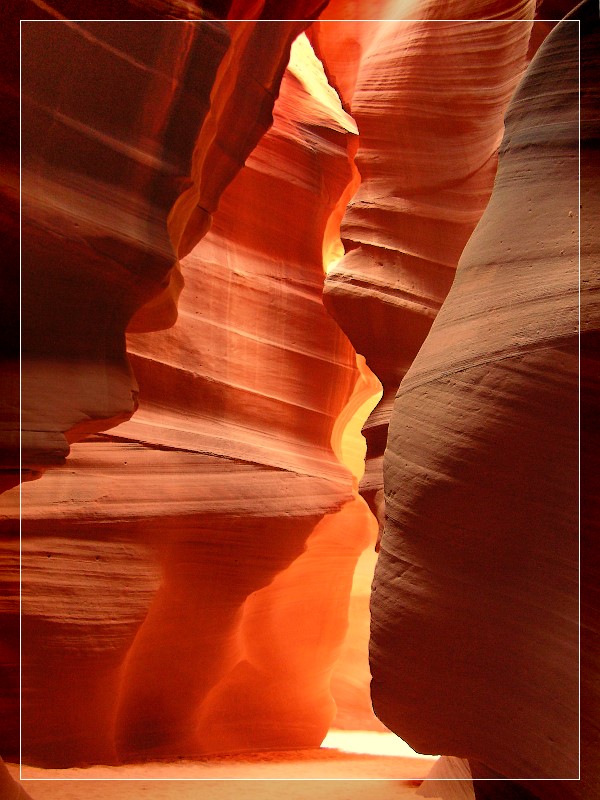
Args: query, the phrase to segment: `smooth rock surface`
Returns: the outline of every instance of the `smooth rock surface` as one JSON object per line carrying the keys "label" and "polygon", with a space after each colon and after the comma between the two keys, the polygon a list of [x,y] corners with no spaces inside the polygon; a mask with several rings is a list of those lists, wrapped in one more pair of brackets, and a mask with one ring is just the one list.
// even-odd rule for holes
{"label": "smooth rock surface", "polygon": [[[502,135],[504,111],[524,66],[531,23],[524,21],[533,13],[534,3],[498,4],[451,3],[413,3],[405,15],[422,21],[355,23],[343,28],[341,42],[332,23],[319,22],[314,36],[319,54],[357,122],[361,134],[354,162],[362,182],[350,201],[340,230],[347,253],[329,269],[325,287],[325,303],[383,385],[383,397],[363,429],[368,443],[367,468],[360,488],[376,516],[383,517],[383,483],[382,460],[392,406],[399,384],[417,354],[452,283],[458,259],[488,201],[496,169],[498,144]],[[476,18],[503,18],[496,22],[482,22]],[[438,21],[451,19],[472,21],[458,22]]]}
{"label": "smooth rock surface", "polygon": [[[176,20],[169,22],[23,22],[22,140],[23,248],[23,465],[33,473],[65,459],[69,443],[128,419],[136,408],[137,388],[125,353],[124,329],[143,331],[164,329],[174,324],[182,281],[178,262],[207,231],[220,197],[272,121],[271,113],[292,42],[307,22],[232,22],[205,20],[198,23]],[[4,449],[4,467],[16,463],[18,410],[10,407]]]}
{"label": "smooth rock surface", "polygon": [[[134,0],[97,10],[113,18],[214,15],[206,25],[174,22],[168,32],[98,23],[64,25],[62,44],[42,28],[29,30],[24,65],[24,478],[45,477],[23,486],[23,734],[29,763],[63,766],[166,758],[147,773],[164,777],[182,755],[316,746],[331,723],[374,728],[367,694],[365,573],[378,526],[356,491],[361,472],[356,415],[380,388],[373,367],[386,393],[367,426],[371,454],[362,490],[383,528],[382,463],[393,397],[401,380],[386,458],[388,519],[373,596],[373,696],[380,717],[422,751],[447,753],[420,791],[423,796],[560,800],[596,798],[599,770],[597,580],[597,444],[594,435],[598,391],[597,193],[598,19],[591,2],[582,7],[581,198],[577,197],[576,40],[565,24],[545,43],[512,103],[495,191],[474,235],[460,255],[489,198],[506,105],[522,68],[551,28],[519,21],[482,23],[482,17],[529,18],[534,3],[416,2],[325,3],[139,3]],[[2,495],[0,555],[5,576],[0,594],[2,753],[17,758],[19,651],[18,489]],[[577,666],[577,329],[582,324],[582,781],[505,781],[505,777],[575,775]],[[17,482],[18,373],[16,351],[8,349],[1,366],[5,390],[0,489]],[[31,784],[41,797],[108,796],[106,785],[63,781]],[[13,246],[19,182],[9,166],[1,188],[9,213],[0,222]],[[361,783],[359,793],[338,785],[341,796],[413,796],[416,787]],[[164,795],[195,784],[116,783],[110,789]],[[74,3],[57,0],[50,5],[26,4],[28,17],[74,16]],[[270,771],[272,777],[307,776],[301,752]],[[323,11],[308,33],[326,72],[301,37],[283,78],[292,39]],[[325,313],[321,298],[324,265],[329,271],[327,301],[353,345]],[[345,761],[321,760],[314,777],[339,777]],[[581,199],[581,315],[577,314],[577,240]],[[559,17],[573,4],[556,0],[535,10]],[[18,73],[1,88],[14,102]],[[19,791],[2,771],[0,792]],[[349,13],[371,22],[333,23]],[[245,15],[280,23],[236,22]],[[210,774],[225,778],[231,761]],[[222,783],[201,787],[218,797]],[[361,551],[362,576],[352,575]],[[439,780],[461,774],[465,784]]]}
{"label": "smooth rock surface", "polygon": [[[394,407],[385,461],[387,520],[374,582],[371,646],[372,694],[376,714],[418,749],[468,757],[476,777],[479,763],[502,778],[574,778],[578,772],[578,366],[577,349],[578,311],[577,236],[578,223],[577,26],[567,22],[555,29],[534,59],[509,108],[496,181],[490,203],[460,259],[456,280],[421,350],[402,383]],[[404,691],[401,698],[395,687],[401,674]],[[579,791],[567,782],[562,792]]]}
{"label": "smooth rock surface", "polygon": [[354,349],[322,306],[323,242],[332,215],[352,176],[347,149],[357,129],[330,88],[306,38],[296,44],[274,111],[274,125],[223,194],[211,230],[180,264],[184,282],[177,322],[167,332],[129,333],[128,350],[139,384],[139,409],[133,420],[75,445],[68,463],[23,488],[23,751],[30,763],[60,766],[274,747],[318,746],[336,713],[328,683],[345,635],[353,570],[360,553],[373,538],[371,514],[355,492],[355,481],[333,452],[344,436],[333,432],[360,376]]}
{"label": "smooth rock surface", "polygon": [[[189,24],[29,22],[23,24],[23,121],[22,125],[23,261],[23,392],[22,433],[24,466],[34,469],[65,460],[69,442],[110,427],[134,413],[137,389],[126,358],[124,330],[136,309],[163,291],[177,257],[166,219],[189,179],[196,135],[208,111],[210,89],[230,41],[224,23]],[[164,312],[164,324],[171,325],[176,316],[174,298]],[[175,121],[184,110],[188,121],[185,127]]]}

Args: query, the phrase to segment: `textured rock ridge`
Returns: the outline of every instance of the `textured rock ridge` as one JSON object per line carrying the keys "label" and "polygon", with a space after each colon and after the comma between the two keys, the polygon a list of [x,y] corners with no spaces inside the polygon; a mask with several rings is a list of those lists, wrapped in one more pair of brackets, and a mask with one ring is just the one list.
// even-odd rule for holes
{"label": "textured rock ridge", "polygon": [[[385,459],[386,523],[373,587],[371,648],[372,694],[376,714],[420,750],[468,757],[475,775],[520,778],[577,778],[578,735],[577,350],[578,318],[577,25],[566,22],[556,28],[534,59],[509,108],[496,181],[489,205],[461,257],[455,282],[422,348],[403,381],[395,401]],[[534,791],[554,792],[540,784]],[[402,679],[403,695],[395,688]]]}
{"label": "textured rock ridge", "polygon": [[[326,519],[308,539],[306,553],[295,559],[319,517],[353,500],[351,477],[334,456],[331,447],[332,430],[358,379],[354,351],[322,307],[322,240],[330,215],[350,178],[345,139],[355,131],[353,122],[341,109],[305,39],[298,40],[274,110],[274,124],[225,193],[211,230],[183,263],[190,294],[182,298],[180,324],[162,336],[130,337],[130,347],[144,402],[135,418],[113,432],[151,444],[210,449],[211,469],[222,472],[224,458],[249,460],[242,489],[239,480],[221,482],[243,496],[236,518],[235,502],[219,503],[212,518],[203,512],[182,546],[191,564],[190,540],[210,536],[217,551],[208,564],[217,581],[220,568],[231,571],[230,551],[240,549],[239,575],[229,579],[230,620],[217,626],[233,640],[234,653],[218,668],[194,723],[200,750],[319,744],[335,711],[327,685],[346,625],[349,583],[357,556],[367,543],[363,514],[350,526],[348,509]],[[138,690],[161,634],[149,616],[132,650],[124,680],[122,720],[128,730],[139,708],[150,706],[146,686]],[[326,635],[319,617],[293,642],[285,633],[312,603],[329,606],[331,631]],[[187,614],[211,607],[210,597],[197,607],[186,600]],[[244,597],[270,582],[279,571],[276,579],[241,608]],[[190,592],[196,582],[203,555],[190,573]],[[325,589],[318,576],[329,565],[329,584]],[[342,527],[346,544],[335,551]],[[183,681],[168,678],[173,691]],[[313,670],[300,669],[309,659]],[[164,651],[172,659],[173,644]]]}
{"label": "textured rock ridge", "polygon": [[356,135],[355,123],[342,109],[305,37],[297,42],[275,106],[274,123],[222,196],[211,229],[180,263],[184,282],[177,322],[167,331],[128,334],[128,352],[139,383],[139,409],[133,418],[107,433],[73,445],[69,462],[23,488],[23,637],[23,750],[28,763],[62,765],[200,754],[220,750],[319,745],[336,713],[328,684],[346,631],[351,578],[359,554],[373,537],[372,516],[355,491],[355,480],[331,450],[344,408],[362,401],[370,381],[359,372],[354,349],[322,306],[323,240],[352,176],[347,141]]}
{"label": "textured rock ridge", "polygon": [[[34,474],[46,465],[61,463],[68,451],[68,443],[127,419],[135,409],[137,389],[125,355],[125,327],[138,331],[168,328],[175,321],[181,278],[178,262],[207,231],[219,197],[270,124],[272,107],[293,40],[307,23],[297,22],[173,22],[162,25],[143,21],[119,24],[99,22],[71,23],[24,23],[23,44],[23,464]],[[72,69],[78,74],[77,82],[68,79]],[[11,408],[15,429],[18,412]]]}
{"label": "textured rock ridge", "polygon": [[[600,516],[599,500],[600,496],[598,455],[600,451],[596,421],[600,394],[600,338],[598,334],[600,311],[598,284],[600,265],[598,220],[599,216],[598,176],[600,169],[600,128],[598,115],[600,76],[600,23],[595,5],[589,1],[576,9],[572,17],[581,20],[581,109],[580,141],[581,145],[580,188],[581,215],[580,226],[580,248],[581,288],[580,303],[581,351],[580,374],[581,408],[580,430],[581,442],[580,528],[581,600],[581,797],[592,796],[597,789],[600,772],[600,620],[597,591],[600,578],[600,552],[598,546],[598,520]],[[559,797],[560,786],[556,786],[555,796]]]}
{"label": "textured rock ridge", "polygon": [[[337,82],[360,130],[360,143],[354,160],[362,181],[342,221],[341,236],[348,253],[327,272],[325,303],[384,386],[383,398],[363,428],[368,444],[367,469],[360,488],[376,514],[382,518],[382,462],[391,410],[397,388],[420,348],[451,285],[458,259],[487,203],[496,168],[496,153],[503,127],[503,113],[525,63],[530,22],[481,22],[476,17],[524,20],[533,13],[533,4],[413,3],[408,14],[427,21],[368,23],[346,27],[339,42],[333,25],[321,22],[313,38],[333,81]],[[472,22],[441,22],[436,20],[467,18]]]}
{"label": "textured rock ridge", "polygon": [[[137,404],[137,388],[125,351],[125,326],[147,330],[173,325],[181,282],[177,259],[184,238],[196,240],[205,232],[189,209],[176,204],[179,198],[192,195],[203,208],[213,211],[221,192],[270,123],[270,114],[292,40],[306,23],[277,24],[270,40],[265,39],[260,25],[219,22],[157,24],[63,23],[25,25],[23,72],[23,452],[24,477],[35,477],[48,465],[62,463],[71,442],[128,418]],[[94,670],[73,683],[65,729],[73,732],[73,741],[67,744],[54,734],[63,723],[58,703],[33,736],[54,740],[59,760],[115,757],[102,729],[110,712],[116,667],[130,643],[130,630],[117,619],[117,629],[127,633],[111,643],[101,669],[112,675],[104,683],[98,703],[97,730],[84,731],[99,691]],[[10,486],[18,473],[18,372],[14,362],[3,362],[3,374],[15,391],[8,394],[3,421],[2,464]],[[18,595],[11,584],[5,584],[7,646],[2,665],[12,719],[18,663]],[[61,476],[52,512],[40,511],[40,518],[52,519],[82,493]],[[9,561],[14,560],[16,536],[14,497],[6,497],[3,543]],[[135,591],[127,624],[140,625],[152,591],[144,584],[141,617]],[[109,492],[127,515],[136,499],[135,489],[129,503],[112,481]],[[127,554],[112,554],[117,561],[115,581],[125,581]],[[244,67],[250,85],[245,88],[224,78]],[[59,3],[43,9],[53,19],[63,19],[70,11]],[[8,725],[4,753],[15,753],[15,726]],[[214,148],[241,132],[241,136],[218,158]],[[90,697],[90,706],[70,702],[79,690]],[[87,568],[76,566],[73,573],[74,581],[86,581]],[[94,519],[112,515],[92,504],[89,510]],[[67,532],[58,525],[58,536],[76,537],[72,519]],[[94,479],[83,493],[97,501]],[[208,174],[202,163],[211,154],[213,168]],[[50,697],[58,677],[47,676]],[[135,13],[122,6],[118,12],[131,19]],[[331,505],[315,503],[318,515]],[[232,125],[232,109],[237,109],[237,126]],[[261,115],[257,120],[256,106],[260,99]],[[95,547],[101,548],[104,527]],[[174,13],[167,2],[161,10]],[[150,563],[148,575],[158,574]]]}
{"label": "textured rock ridge", "polygon": [[[23,461],[26,467],[60,463],[68,451],[67,439],[76,440],[90,432],[112,426],[134,412],[136,388],[126,359],[124,330],[134,311],[162,289],[176,258],[166,223],[168,214],[188,178],[195,136],[208,110],[210,89],[229,40],[223,23],[157,25],[145,21],[122,26],[109,23],[24,23],[23,40]],[[174,124],[184,106],[189,117],[189,129]],[[200,81],[204,88],[201,94],[189,88]],[[78,74],[77,82],[68,79],[72,69]]]}
{"label": "textured rock ridge", "polygon": [[[317,747],[331,725],[382,729],[384,723],[421,752],[445,754],[419,793],[456,800],[585,800],[596,797],[600,770],[597,586],[598,450],[598,126],[598,8],[585,2],[572,16],[581,21],[581,72],[579,76],[577,22],[562,22],[545,41],[509,104],[520,75],[554,23],[533,27],[530,17],[568,12],[569,1],[412,0],[361,4],[358,22],[336,22],[359,7],[345,0],[277,2],[133,0],[86,7],[89,13],[171,19],[171,23],[70,23],[76,3],[22,4],[53,23],[23,25],[23,465],[26,482],[22,488],[22,698],[19,694],[19,489],[0,497],[0,717],[0,753],[17,761],[20,712],[25,763],[53,767],[193,758],[258,749]],[[0,492],[18,480],[18,354],[8,346],[0,371],[6,384],[0,448]],[[379,535],[382,543],[371,599],[372,699],[381,723],[371,715],[366,657],[369,550]],[[15,221],[19,184],[10,168],[0,179],[7,206],[0,233]],[[366,472],[358,427],[383,384],[383,398],[365,427],[369,448]],[[578,636],[581,640],[582,781],[578,777]],[[581,550],[578,546],[578,388],[581,392]],[[0,763],[0,796],[21,791]],[[17,74],[0,91],[16,99]],[[578,77],[581,81],[581,124],[578,128]],[[456,786],[442,778],[474,778]]]}

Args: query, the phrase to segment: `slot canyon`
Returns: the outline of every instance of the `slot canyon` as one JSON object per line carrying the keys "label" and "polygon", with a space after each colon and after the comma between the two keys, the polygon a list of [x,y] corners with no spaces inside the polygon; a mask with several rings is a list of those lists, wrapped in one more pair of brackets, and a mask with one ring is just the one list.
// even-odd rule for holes
{"label": "slot canyon", "polygon": [[0,531],[1,585],[0,800],[172,800],[276,797],[346,800],[600,800],[600,688],[598,510],[599,287],[600,20],[596,1],[544,0],[25,0],[4,6],[2,27],[4,126],[2,178],[4,252]]}

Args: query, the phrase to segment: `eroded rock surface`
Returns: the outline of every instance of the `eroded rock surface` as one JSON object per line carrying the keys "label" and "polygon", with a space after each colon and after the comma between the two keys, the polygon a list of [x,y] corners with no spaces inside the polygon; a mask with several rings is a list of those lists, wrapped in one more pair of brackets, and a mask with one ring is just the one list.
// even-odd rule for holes
{"label": "eroded rock surface", "polygon": [[[124,331],[136,309],[164,290],[177,257],[166,219],[190,178],[195,139],[209,109],[209,94],[230,39],[226,26],[218,21],[196,26],[185,23],[47,23],[23,23],[23,395],[22,432],[24,465],[32,470],[63,462],[70,441],[112,426],[131,415],[135,408],[137,389],[127,361]],[[169,326],[177,316],[173,297],[163,323]],[[190,127],[177,123],[184,109]]]}
{"label": "eroded rock surface", "polygon": [[[407,14],[425,21],[356,23],[344,28],[339,40],[332,24],[320,22],[314,39],[333,82],[337,84],[361,131],[355,163],[362,180],[342,220],[341,235],[348,253],[327,272],[325,303],[384,386],[384,396],[363,429],[368,443],[367,468],[360,488],[376,514],[382,518],[383,458],[391,410],[398,387],[420,348],[453,281],[458,259],[487,203],[496,170],[498,145],[502,135],[504,111],[524,66],[531,23],[506,21],[531,17],[534,3],[480,4],[476,11],[469,3],[413,3]],[[479,21],[477,17],[507,19],[492,23]],[[471,22],[442,22],[438,20],[471,18]]]}
{"label": "eroded rock surface", "polygon": [[[419,749],[469,757],[475,775],[520,778],[577,777],[578,764],[578,412],[578,298],[577,25],[566,22],[555,29],[533,61],[509,108],[498,173],[489,205],[461,257],[455,282],[418,356],[402,383],[394,407],[385,462],[387,520],[374,582],[371,649],[373,703],[379,716]],[[534,792],[558,791],[540,784]],[[578,793],[565,783],[561,791]],[[396,690],[401,675],[403,696]]]}
{"label": "eroded rock surface", "polygon": [[329,687],[332,670],[343,643],[353,569],[360,552],[372,537],[372,516],[356,494],[354,479],[332,451],[333,430],[359,378],[354,349],[322,306],[323,240],[331,217],[352,176],[347,150],[356,131],[305,38],[297,43],[274,111],[274,124],[225,191],[211,230],[180,263],[185,283],[176,324],[165,332],[129,334],[128,350],[139,385],[139,410],[132,420],[74,446],[68,464],[24,487],[24,652],[23,749],[28,761],[53,765],[186,755],[264,747],[317,746],[336,713]]}
{"label": "eroded rock surface", "polygon": [[[137,388],[125,353],[125,329],[156,330],[171,327],[177,316],[177,300],[182,284],[178,262],[206,232],[223,191],[271,123],[272,107],[293,40],[307,22],[193,22],[176,20],[169,23],[31,22],[23,23],[23,344],[23,466],[34,474],[46,466],[63,462],[70,443],[129,418],[136,407]],[[18,411],[11,408],[14,430],[18,430]]]}
{"label": "eroded rock surface", "polygon": [[[577,612],[576,476],[577,332],[576,48],[571,27],[557,30],[537,58],[510,109],[499,174],[490,205],[461,257],[491,193],[505,107],[527,58],[548,30],[528,40],[531,17],[534,3],[485,3],[405,3],[394,6],[408,22],[373,21],[391,15],[389,3],[373,3],[352,26],[323,21],[309,33],[348,117],[303,38],[283,76],[290,44],[307,23],[174,23],[170,29],[65,23],[56,41],[40,28],[27,31],[24,92],[24,424],[24,465],[31,478],[72,451],[69,460],[23,488],[23,747],[26,761],[53,766],[199,755],[209,752],[318,745],[336,712],[330,686],[336,658],[353,651],[344,640],[354,563],[374,534],[374,522],[347,467],[347,424],[378,383],[322,306],[323,265],[329,268],[327,304],[384,385],[385,397],[367,427],[371,455],[362,491],[383,524],[381,466],[394,393],[400,383],[386,460],[388,520],[373,594],[373,699],[380,718],[418,749],[469,759],[472,774],[484,778],[571,775],[575,768]],[[596,198],[591,174],[597,169],[597,21],[589,3],[583,13],[582,190],[582,295],[584,416],[591,420],[597,404]],[[4,755],[16,757],[18,658],[17,492],[4,494],[1,555],[7,576],[2,591]],[[584,783],[502,784],[502,791],[550,798],[594,796],[597,627],[592,605],[585,605]],[[212,3],[204,9],[220,17],[319,15],[322,4]],[[359,690],[343,707],[349,684],[337,681],[340,719],[365,720],[363,673]],[[14,483],[15,437],[5,436],[2,461]],[[586,593],[599,572],[586,531]],[[475,783],[477,797],[499,797],[496,783]],[[592,440],[581,453],[594,472],[598,449]],[[324,16],[339,20],[349,4],[339,1]],[[152,12],[175,16],[179,9],[163,1]],[[16,394],[3,421],[15,430]],[[4,372],[17,386],[14,357]],[[598,516],[591,502],[584,519]]]}

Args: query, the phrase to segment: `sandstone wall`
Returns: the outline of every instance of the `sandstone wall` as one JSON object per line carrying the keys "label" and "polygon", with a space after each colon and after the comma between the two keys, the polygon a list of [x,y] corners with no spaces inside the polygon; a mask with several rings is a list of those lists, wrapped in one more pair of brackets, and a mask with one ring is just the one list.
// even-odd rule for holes
{"label": "sandstone wall", "polygon": [[[498,174],[490,203],[460,259],[456,279],[423,347],[402,383],[394,407],[385,461],[387,521],[373,587],[371,652],[373,705],[381,718],[420,749],[469,757],[475,775],[520,778],[578,776],[578,210],[577,25],[563,22],[545,42],[514,97],[508,112]],[[538,784],[534,790],[542,796],[579,796],[577,784]],[[589,323],[593,328],[593,279],[582,271],[582,310],[590,306]],[[588,27],[590,47],[597,33]]]}
{"label": "sandstone wall", "polygon": [[[218,24],[232,42],[216,75],[210,109],[192,155],[193,184],[172,204],[164,230],[181,259],[171,275],[181,273],[184,285],[176,322],[164,312],[169,289],[135,314],[129,326],[128,354],[139,385],[139,408],[133,420],[74,445],[66,465],[23,487],[23,750],[28,762],[59,765],[185,755],[256,747],[319,745],[335,713],[328,682],[344,637],[353,567],[372,534],[370,513],[356,496],[352,476],[332,451],[334,429],[359,377],[354,350],[322,306],[323,239],[352,175],[347,146],[357,131],[330,86],[306,39],[297,43],[275,107],[273,126],[243,167],[244,155],[269,119],[266,86],[298,26],[275,23],[268,36],[258,23]],[[256,128],[244,128],[257,107],[257,90],[266,111]],[[50,389],[60,378],[65,406],[74,402],[60,370],[54,369]],[[212,229],[206,233],[204,208],[215,214]],[[174,323],[165,333],[139,331]],[[124,215],[119,221],[127,231],[133,220]]]}
{"label": "sandstone wall", "polygon": [[[400,382],[416,356],[451,285],[460,254],[487,204],[496,169],[498,144],[502,135],[504,111],[524,66],[531,23],[505,21],[501,18],[524,20],[533,15],[533,3],[414,3],[406,5],[406,17],[424,21],[355,23],[343,29],[341,42],[330,23],[319,23],[315,36],[323,61],[356,120],[361,134],[354,162],[362,182],[349,203],[340,231],[347,253],[328,272],[325,289],[325,303],[384,386],[384,396],[363,429],[368,443],[367,468],[360,488],[375,513],[382,518],[382,463],[392,405]],[[449,19],[466,19],[472,22],[440,22]],[[498,22],[483,22],[478,19],[500,18]]]}
{"label": "sandstone wall", "polygon": [[[25,28],[23,102],[23,438],[25,478],[45,476],[23,486],[23,742],[26,761],[53,766],[200,755],[208,752],[319,745],[336,712],[330,685],[336,660],[343,651],[353,568],[376,526],[351,473],[346,426],[365,399],[383,382],[384,398],[366,425],[370,456],[361,489],[385,530],[372,598],[373,702],[381,719],[416,748],[467,759],[475,777],[571,777],[577,773],[577,483],[578,327],[582,324],[582,407],[584,424],[595,414],[597,374],[597,15],[589,2],[579,14],[582,20],[581,198],[577,191],[577,45],[574,22],[561,25],[540,50],[510,106],[503,140],[503,115],[521,72],[550,26],[529,37],[533,3],[443,2],[373,3],[360,16],[374,21],[341,25],[348,3],[332,2],[308,34],[325,72],[304,38],[289,46],[308,22],[233,22],[243,16],[305,19],[322,14],[324,3],[178,5],[154,3],[147,16],[221,17],[198,24],[53,23]],[[583,440],[583,782],[475,782],[476,796],[594,797],[597,768],[597,626],[594,603],[595,440]],[[18,491],[3,494],[1,550],[6,578],[1,589],[4,755],[16,758],[18,650]],[[18,407],[15,353],[2,362],[8,386],[2,450],[3,487],[15,484]],[[347,707],[347,719],[365,719],[363,688]],[[582,246],[580,318],[577,247],[580,198]],[[324,301],[351,341],[346,338],[322,306],[323,266],[328,269]],[[71,5],[56,3],[43,13],[69,16]],[[2,191],[14,207],[16,195],[10,180]],[[501,138],[501,166],[492,192]],[[141,4],[120,7],[133,17]]]}

